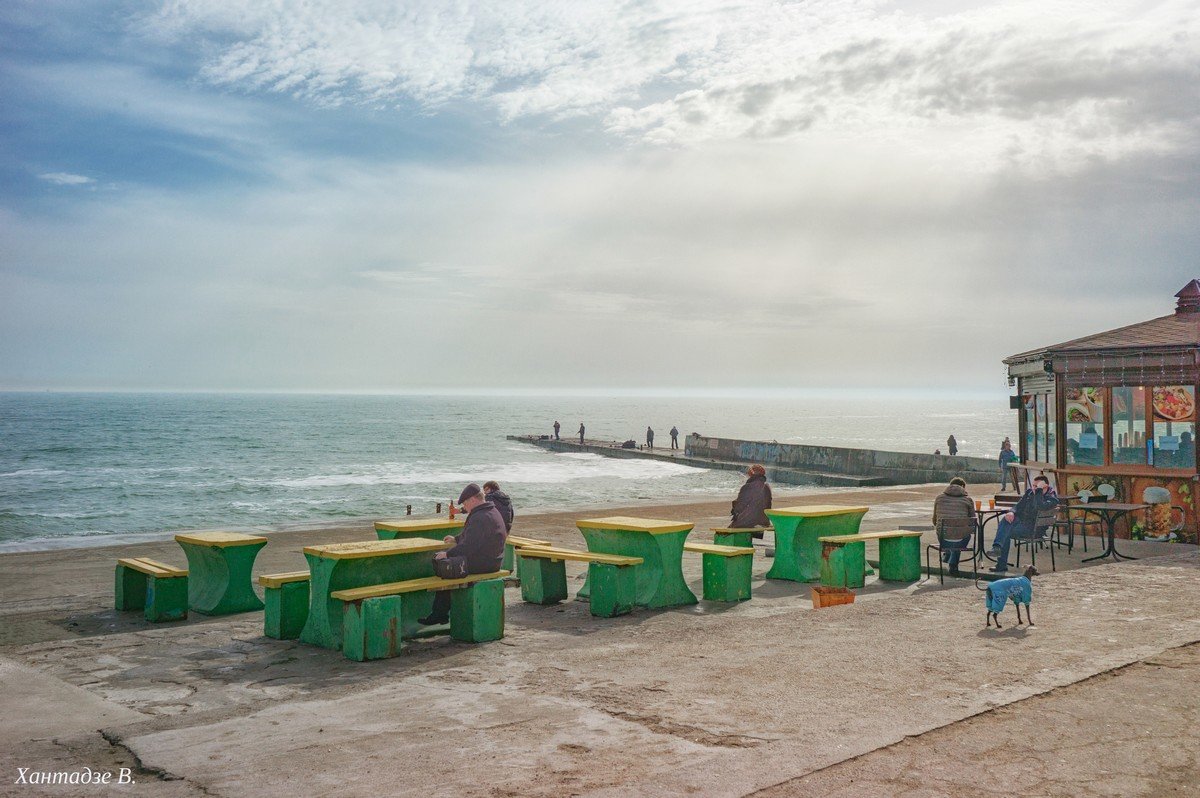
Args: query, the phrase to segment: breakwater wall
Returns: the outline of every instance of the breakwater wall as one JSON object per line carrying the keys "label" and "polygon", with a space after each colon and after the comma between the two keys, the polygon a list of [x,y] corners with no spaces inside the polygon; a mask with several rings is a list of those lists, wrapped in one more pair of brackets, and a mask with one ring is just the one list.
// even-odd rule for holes
{"label": "breakwater wall", "polygon": [[969,483],[991,483],[999,481],[999,463],[986,458],[941,455],[756,441],[712,437],[693,434],[685,439],[684,453],[690,458],[742,464],[760,463],[769,468],[794,470],[808,473],[835,474],[873,480],[872,484],[911,484],[947,481],[958,475]]}

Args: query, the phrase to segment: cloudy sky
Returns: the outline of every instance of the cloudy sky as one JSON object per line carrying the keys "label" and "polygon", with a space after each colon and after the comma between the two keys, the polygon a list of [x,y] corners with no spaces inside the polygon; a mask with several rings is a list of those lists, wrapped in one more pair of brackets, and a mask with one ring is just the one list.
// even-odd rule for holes
{"label": "cloudy sky", "polygon": [[1005,393],[1002,356],[1171,312],[1174,292],[1200,273],[1200,3],[822,0],[721,2],[252,0],[106,1],[8,0],[0,6],[0,388],[237,389],[285,390],[915,388]]}

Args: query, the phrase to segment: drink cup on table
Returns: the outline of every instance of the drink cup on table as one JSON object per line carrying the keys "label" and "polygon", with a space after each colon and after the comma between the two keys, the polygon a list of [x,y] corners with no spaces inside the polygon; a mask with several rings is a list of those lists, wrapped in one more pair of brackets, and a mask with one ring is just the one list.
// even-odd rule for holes
{"label": "drink cup on table", "polygon": [[975,504],[975,508],[978,513],[981,509],[981,500],[976,499]]}
{"label": "drink cup on table", "polygon": [[989,499],[989,509],[994,511],[995,507],[995,499],[993,499],[995,498]]}

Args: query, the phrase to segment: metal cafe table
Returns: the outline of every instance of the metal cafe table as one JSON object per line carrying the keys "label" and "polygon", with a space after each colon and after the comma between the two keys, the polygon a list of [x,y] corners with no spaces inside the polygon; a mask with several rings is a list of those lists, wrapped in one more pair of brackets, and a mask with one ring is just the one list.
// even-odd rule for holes
{"label": "metal cafe table", "polygon": [[870,508],[862,506],[810,505],[770,509],[765,511],[775,530],[775,555],[772,566],[766,574],[766,578],[805,582],[815,581],[819,578],[822,561],[822,545],[818,539],[824,536],[853,535],[859,532],[862,518]]}
{"label": "metal cafe table", "polygon": [[[635,603],[639,606],[657,608],[697,604],[698,599],[685,582],[682,572],[683,547],[687,537],[694,527],[693,523],[630,517],[607,517],[581,520],[576,522],[590,552],[638,557],[644,561],[635,567],[636,591]],[[586,581],[577,596],[582,599],[590,598],[590,583]]]}
{"label": "metal cafe table", "polygon": [[[305,547],[303,551],[310,568],[310,607],[307,621],[300,635],[301,641],[336,650],[342,648],[342,602],[331,598],[334,591],[434,576],[432,559],[435,552],[449,548],[443,541],[420,538],[400,539],[330,544]],[[417,620],[432,611],[432,592],[414,593],[403,606],[401,636],[406,637],[419,636],[420,627]]]}
{"label": "metal cafe table", "polygon": [[405,518],[376,521],[374,527],[378,539],[385,540],[408,538],[424,538],[441,541],[447,535],[457,535],[463,528],[465,521],[461,519],[451,520],[445,517],[431,518]]}
{"label": "metal cafe table", "polygon": [[264,605],[255,592],[252,584],[251,573],[258,551],[268,542],[266,537],[230,532],[213,531],[177,534],[175,539],[183,549],[188,563],[188,605],[191,610],[206,615],[223,615],[262,609]]}
{"label": "metal cafe table", "polygon": [[1097,556],[1086,558],[1081,562],[1087,562],[1104,558],[1111,556],[1118,561],[1122,559],[1133,560],[1138,558],[1120,554],[1115,548],[1115,524],[1118,519],[1130,513],[1145,509],[1150,506],[1146,504],[1139,504],[1104,502],[1087,502],[1073,505],[1071,509],[1097,515],[1105,525],[1107,541],[1105,550]]}

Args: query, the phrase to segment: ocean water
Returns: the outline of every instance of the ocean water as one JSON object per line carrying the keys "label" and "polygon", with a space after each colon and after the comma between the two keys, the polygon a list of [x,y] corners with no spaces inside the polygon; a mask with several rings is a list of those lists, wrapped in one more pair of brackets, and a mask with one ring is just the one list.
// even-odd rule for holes
{"label": "ocean water", "polygon": [[496,479],[513,498],[518,512],[733,496],[741,479],[736,473],[693,468],[678,464],[546,451],[504,439],[507,434],[547,434],[557,418],[567,439],[585,422],[588,438],[642,441],[647,423],[655,428],[657,445],[669,444],[668,429],[727,437],[923,452],[945,447],[946,436],[954,433],[963,455],[995,456],[1005,435],[1015,438],[1016,416],[1005,400],[896,398],[738,398],[188,394],[0,393],[0,550],[112,543],[132,536],[202,528],[273,528],[400,515],[410,503],[415,514],[432,513],[436,502],[456,497],[463,483]]}

